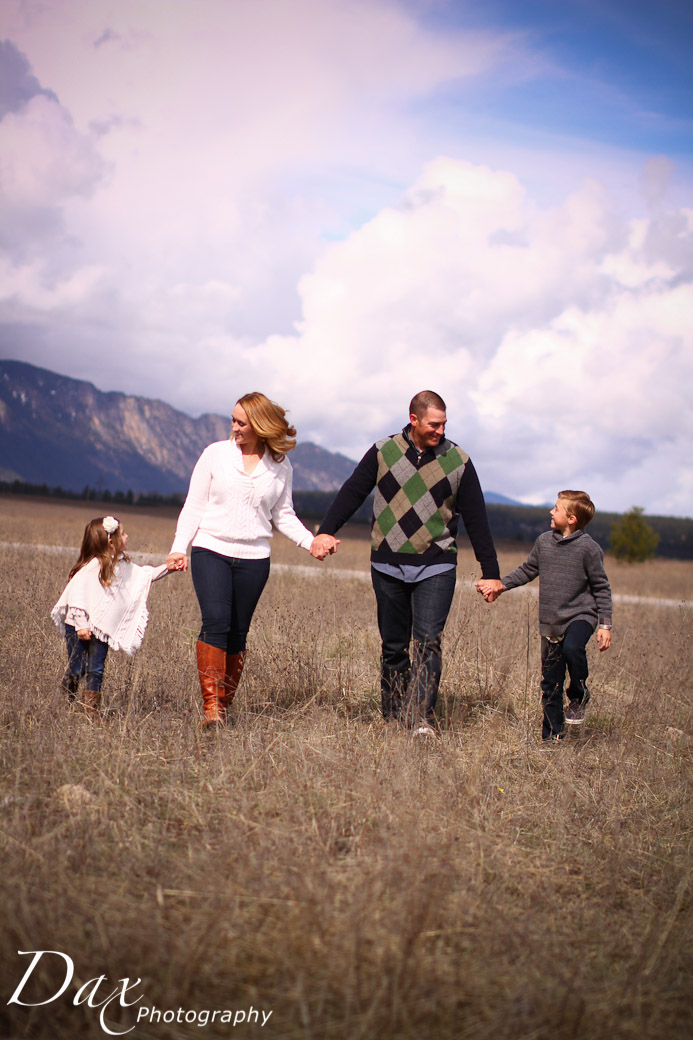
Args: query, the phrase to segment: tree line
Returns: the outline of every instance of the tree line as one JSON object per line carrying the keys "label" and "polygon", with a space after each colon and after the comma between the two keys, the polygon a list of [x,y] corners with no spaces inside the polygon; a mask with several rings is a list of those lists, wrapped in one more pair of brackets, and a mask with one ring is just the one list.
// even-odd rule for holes
{"label": "tree line", "polygon": [[[635,561],[655,556],[679,559],[693,559],[693,519],[655,516],[645,517],[642,508],[635,506],[625,514],[597,513],[589,528],[590,534],[604,549],[623,559]],[[147,508],[180,508],[185,498],[184,492],[167,494],[134,492],[130,489],[112,492],[87,485],[81,492],[15,480],[0,482],[0,494],[13,494],[58,499],[90,501],[111,505],[123,505]],[[487,504],[487,511],[494,540],[531,543],[549,526],[548,507]],[[334,496],[334,491],[295,491],[293,496],[297,513],[308,526],[313,525],[323,518]],[[373,499],[368,499],[354,516],[353,522],[369,524]]]}

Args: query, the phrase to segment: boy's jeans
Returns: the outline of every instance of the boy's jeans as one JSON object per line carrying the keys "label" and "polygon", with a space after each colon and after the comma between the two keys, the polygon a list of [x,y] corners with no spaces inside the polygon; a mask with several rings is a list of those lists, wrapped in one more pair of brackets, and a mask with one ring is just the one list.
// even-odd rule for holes
{"label": "boy's jeans", "polygon": [[63,681],[63,687],[68,693],[70,699],[74,700],[80,678],[86,675],[86,690],[94,692],[100,692],[103,678],[105,663],[108,651],[108,644],[94,637],[88,640],[79,639],[74,628],[69,625],[65,625],[65,636],[68,654],[68,665]]}
{"label": "boy's jeans", "polygon": [[585,705],[589,699],[586,683],[588,669],[586,646],[594,630],[592,624],[584,620],[576,620],[569,625],[560,641],[553,641],[543,636],[541,642],[542,670],[542,680],[541,684],[543,713],[542,738],[546,740],[559,735],[564,727],[563,687],[567,668],[570,680],[567,694],[570,701]]}

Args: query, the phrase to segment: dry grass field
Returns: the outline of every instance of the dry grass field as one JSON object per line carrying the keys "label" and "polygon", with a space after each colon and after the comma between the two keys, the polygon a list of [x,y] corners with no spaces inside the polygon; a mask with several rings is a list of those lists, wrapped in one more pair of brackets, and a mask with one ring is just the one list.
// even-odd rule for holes
{"label": "dry grass field", "polygon": [[[601,656],[591,647],[592,697],[587,723],[561,746],[541,747],[536,597],[520,590],[487,607],[467,584],[477,573],[470,551],[462,551],[459,588],[446,633],[439,738],[424,743],[380,726],[378,707],[378,641],[365,540],[347,536],[337,556],[320,565],[279,537],[273,550],[275,567],[253,623],[248,666],[227,731],[202,734],[193,648],[199,621],[190,576],[174,575],[152,587],[150,628],[137,656],[109,655],[104,692],[109,715],[97,725],[69,710],[59,689],[66,654],[49,614],[75,557],[50,546],[78,546],[84,524],[99,507],[0,498],[1,571],[0,785],[2,1036],[66,1039],[108,1036],[79,985],[106,975],[90,1002],[97,1005],[130,979],[130,1010],[112,998],[102,1016],[108,1030],[151,1040],[260,1035],[309,1040],[521,1040],[651,1040],[691,1035],[691,773],[693,726],[691,703],[693,563],[658,561],[630,568],[606,559],[615,594],[680,601],[679,605],[618,601],[613,648]],[[74,977],[62,996],[38,1007],[7,1003],[32,959],[18,951],[63,951],[74,963]],[[120,509],[134,551],[166,555],[175,516]],[[46,954],[19,999],[35,1004],[56,994],[66,976],[63,961]],[[508,570],[526,555],[527,546],[504,550],[500,566]],[[141,1005],[163,1013],[139,1016]]]}

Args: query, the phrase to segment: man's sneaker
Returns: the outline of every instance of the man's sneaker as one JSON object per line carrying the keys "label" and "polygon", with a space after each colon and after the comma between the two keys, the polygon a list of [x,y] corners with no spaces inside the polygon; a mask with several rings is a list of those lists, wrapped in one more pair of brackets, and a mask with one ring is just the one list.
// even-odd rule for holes
{"label": "man's sneaker", "polygon": [[570,702],[565,713],[565,723],[568,725],[580,725],[584,723],[586,714],[586,703],[574,702]]}
{"label": "man's sneaker", "polygon": [[413,734],[417,736],[428,737],[435,737],[436,733],[435,729],[430,724],[425,721],[423,721],[413,728]]}

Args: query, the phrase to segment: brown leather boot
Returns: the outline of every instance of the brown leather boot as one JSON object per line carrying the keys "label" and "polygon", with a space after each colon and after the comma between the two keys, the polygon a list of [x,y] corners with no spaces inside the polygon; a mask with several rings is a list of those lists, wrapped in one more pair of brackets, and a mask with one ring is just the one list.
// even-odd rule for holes
{"label": "brown leather boot", "polygon": [[196,646],[197,663],[203,701],[204,725],[221,724],[225,723],[225,714],[223,703],[225,692],[224,682],[226,671],[226,651],[198,640]]}
{"label": "brown leather boot", "polygon": [[223,708],[226,709],[230,706],[233,700],[240,681],[244,666],[246,653],[244,651],[233,654],[227,654],[226,662],[225,681],[225,692],[222,701]]}
{"label": "brown leather boot", "polygon": [[93,691],[85,690],[82,695],[81,704],[82,711],[89,719],[96,720],[99,716],[99,712],[101,697],[100,691]]}

